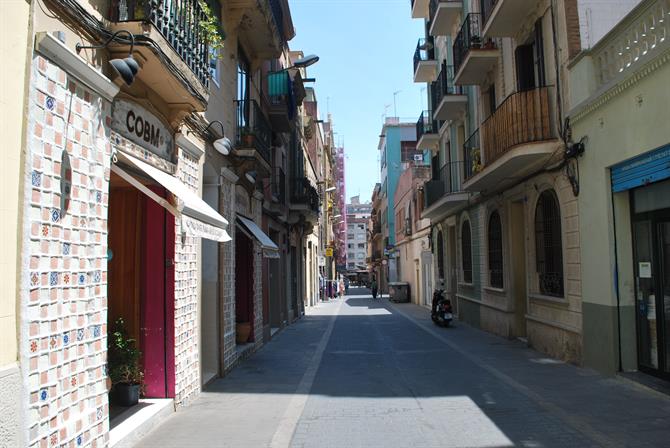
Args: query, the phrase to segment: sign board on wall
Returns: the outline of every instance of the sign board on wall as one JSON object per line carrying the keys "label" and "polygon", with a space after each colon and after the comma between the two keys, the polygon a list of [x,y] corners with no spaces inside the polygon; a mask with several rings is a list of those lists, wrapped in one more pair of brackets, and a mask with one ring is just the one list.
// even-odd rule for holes
{"label": "sign board on wall", "polygon": [[144,108],[135,103],[120,99],[116,99],[113,104],[112,127],[114,130],[134,143],[143,147],[165,160],[172,161],[174,157],[174,149],[172,131],[157,117]]}
{"label": "sign board on wall", "polygon": [[333,248],[329,247],[325,250],[326,257],[333,257]]}

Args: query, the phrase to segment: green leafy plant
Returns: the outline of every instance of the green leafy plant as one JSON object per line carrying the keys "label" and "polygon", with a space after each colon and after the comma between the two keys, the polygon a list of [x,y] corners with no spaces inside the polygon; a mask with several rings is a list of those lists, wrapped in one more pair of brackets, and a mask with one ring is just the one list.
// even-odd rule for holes
{"label": "green leafy plant", "polygon": [[115,322],[114,328],[109,339],[109,375],[113,385],[120,384],[126,384],[130,385],[137,384],[142,385],[144,374],[140,367],[141,352],[136,346],[136,340],[129,337],[123,318],[118,318]]}
{"label": "green leafy plant", "polygon": [[204,34],[210,48],[214,50],[220,57],[220,51],[223,47],[223,43],[225,36],[221,25],[217,17],[213,12],[205,0],[198,0],[199,3],[206,17],[205,19],[200,21],[199,25]]}

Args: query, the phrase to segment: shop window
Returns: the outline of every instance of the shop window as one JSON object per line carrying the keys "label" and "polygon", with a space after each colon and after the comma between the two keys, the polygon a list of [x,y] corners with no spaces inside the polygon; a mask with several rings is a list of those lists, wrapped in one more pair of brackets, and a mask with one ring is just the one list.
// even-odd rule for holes
{"label": "shop window", "polygon": [[490,287],[503,288],[503,252],[501,219],[498,211],[494,211],[489,217],[488,232],[488,255],[489,277]]}
{"label": "shop window", "polygon": [[462,261],[463,281],[466,283],[472,283],[472,262],[471,239],[471,233],[470,224],[467,220],[463,222],[461,230],[461,253]]}
{"label": "shop window", "polygon": [[558,200],[553,190],[545,190],[539,197],[536,208],[535,216],[536,267],[538,275],[539,290],[542,294],[559,297],[563,297],[564,293],[563,278],[563,269],[560,210]]}

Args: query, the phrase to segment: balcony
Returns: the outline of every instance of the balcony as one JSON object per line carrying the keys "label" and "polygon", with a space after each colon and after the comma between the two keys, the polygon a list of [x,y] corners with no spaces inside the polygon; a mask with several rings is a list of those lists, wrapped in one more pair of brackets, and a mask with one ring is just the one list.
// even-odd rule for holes
{"label": "balcony", "polygon": [[265,172],[270,173],[271,157],[270,149],[271,147],[271,129],[269,124],[258,104],[253,100],[237,100],[237,140],[234,152],[237,157],[252,159],[257,162],[259,167],[263,168]]}
{"label": "balcony", "polygon": [[298,212],[304,216],[306,221],[313,225],[317,225],[320,208],[320,198],[317,191],[308,178],[302,177],[294,177],[291,181],[290,200],[291,204],[290,207],[293,212]]}
{"label": "balcony", "polygon": [[481,15],[477,13],[470,13],[466,18],[453,44],[454,70],[455,70],[454,83],[458,85],[481,85],[485,80],[488,74],[493,68],[498,60],[500,52],[493,40],[489,39],[483,39],[481,32]]}
{"label": "balcony", "polygon": [[290,13],[283,5],[288,3],[281,0],[226,0],[226,10],[230,12],[231,17],[239,17],[239,32],[249,57],[255,57],[260,60],[277,58],[281,56],[284,44],[296,36]]}
{"label": "balcony", "polygon": [[417,19],[429,19],[429,0],[411,0],[411,17]]}
{"label": "balcony", "polygon": [[[111,1],[110,14],[110,32],[126,30],[134,34],[136,42],[134,53],[142,68],[136,78],[151,89],[167,104],[177,104],[188,111],[204,111],[208,102],[209,67],[209,53],[206,37],[201,28],[200,24],[206,17],[199,0],[183,0],[169,5],[165,2],[123,2],[124,6],[116,1]],[[129,47],[124,45],[115,45],[110,48],[110,56],[115,57],[127,57]],[[137,45],[140,40],[137,36],[153,40],[156,45]]]}
{"label": "balcony", "polygon": [[417,146],[417,150],[437,150],[439,142],[439,122],[433,118],[432,111],[428,110],[422,112],[416,124]]}
{"label": "balcony", "polygon": [[464,191],[461,187],[461,181],[463,173],[464,162],[460,161],[456,161],[447,163],[440,168],[437,176],[424,184],[424,210],[421,217],[425,219],[438,220],[447,216],[468,203],[469,193]]}
{"label": "balcony", "polygon": [[537,0],[481,0],[482,22],[483,25],[482,36],[491,37],[513,37],[517,35],[522,23],[526,17],[537,5]]}
{"label": "balcony", "polygon": [[447,0],[430,0],[430,4],[429,11],[431,24],[429,32],[430,36],[450,36],[453,28],[457,25],[463,8],[463,1]]}
{"label": "balcony", "polygon": [[442,69],[437,79],[431,86],[432,103],[434,108],[434,119],[442,121],[450,121],[458,119],[467,109],[468,97],[464,94],[463,89],[459,86],[454,85],[453,78],[453,67],[443,64]]}
{"label": "balcony", "polygon": [[425,39],[423,38],[419,39],[414,55],[414,82],[418,83],[431,82],[435,81],[439,64],[435,59],[434,43],[432,37]]}
{"label": "balcony", "polygon": [[268,113],[272,129],[277,132],[289,132],[293,121],[296,117],[297,108],[302,102],[305,96],[305,91],[300,73],[296,70],[294,75],[287,70],[268,73],[267,77],[268,87]]}
{"label": "balcony", "polygon": [[529,175],[543,167],[552,157],[559,145],[555,128],[555,120],[552,114],[554,100],[551,87],[541,87],[525,91],[515,93],[508,97],[480,127],[482,142],[481,149],[478,140],[469,139],[464,148],[466,159],[466,178],[464,189],[471,191],[485,191],[503,187]]}

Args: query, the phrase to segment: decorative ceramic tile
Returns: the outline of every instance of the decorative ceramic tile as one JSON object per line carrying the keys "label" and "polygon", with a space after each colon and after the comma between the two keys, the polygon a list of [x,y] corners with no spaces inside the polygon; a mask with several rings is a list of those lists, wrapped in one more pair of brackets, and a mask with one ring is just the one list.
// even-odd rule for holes
{"label": "decorative ceramic tile", "polygon": [[99,203],[101,202],[102,198],[102,192],[100,191],[96,191],[96,202]]}
{"label": "decorative ceramic tile", "polygon": [[63,280],[64,284],[69,285],[70,281],[70,275],[68,274],[64,274]]}
{"label": "decorative ceramic tile", "polygon": [[69,333],[64,333],[63,338],[63,344],[66,345],[69,343],[70,338]]}
{"label": "decorative ceramic tile", "polygon": [[63,244],[62,250],[64,255],[69,255],[71,251],[71,243],[66,243],[68,242],[64,243]]}
{"label": "decorative ceramic tile", "polygon": [[101,333],[101,325],[95,325],[93,329],[93,332],[95,338],[100,337]]}
{"label": "decorative ceramic tile", "polygon": [[58,434],[59,433],[55,432],[51,435],[50,440],[51,446],[57,446],[58,442]]}
{"label": "decorative ceramic tile", "polygon": [[101,281],[101,271],[95,271],[94,274],[94,280],[96,283]]}
{"label": "decorative ceramic tile", "polygon": [[47,95],[45,103],[47,109],[51,111],[54,109],[55,105],[55,99],[52,97]]}
{"label": "decorative ceramic tile", "polygon": [[53,209],[51,213],[51,218],[54,223],[59,221],[60,219],[60,211],[57,209]]}
{"label": "decorative ceramic tile", "polygon": [[103,417],[103,407],[98,407],[96,410],[96,416],[97,420],[101,420]]}
{"label": "decorative ceramic tile", "polygon": [[40,392],[39,396],[41,401],[46,401],[48,397],[48,392],[46,388],[44,388],[40,390]]}
{"label": "decorative ceramic tile", "polygon": [[37,272],[33,272],[30,278],[31,286],[39,286],[40,281],[40,277],[38,273]]}
{"label": "decorative ceramic tile", "polygon": [[49,281],[51,286],[56,286],[58,283],[58,273],[56,272],[51,272],[50,275],[50,279]]}
{"label": "decorative ceramic tile", "polygon": [[70,382],[72,387],[75,387],[77,384],[77,379],[76,374],[74,377],[73,375]]}
{"label": "decorative ceramic tile", "polygon": [[80,435],[78,435],[76,439],[76,442],[77,446],[81,446],[83,442],[83,437]]}
{"label": "decorative ceramic tile", "polygon": [[38,346],[37,341],[33,340],[30,344],[30,350],[32,353],[36,353],[38,349]]}
{"label": "decorative ceramic tile", "polygon": [[79,284],[82,285],[86,283],[86,275],[82,273],[79,275],[78,281],[79,279]]}
{"label": "decorative ceramic tile", "polygon": [[40,173],[36,171],[32,171],[31,180],[32,185],[36,187],[40,187],[41,185],[41,173]]}
{"label": "decorative ceramic tile", "polygon": [[43,237],[47,237],[49,234],[49,227],[47,225],[43,225],[42,228],[42,233]]}
{"label": "decorative ceramic tile", "polygon": [[81,341],[84,339],[85,333],[84,329],[81,328],[77,330],[77,341]]}
{"label": "decorative ceramic tile", "polygon": [[57,347],[58,343],[58,341],[56,337],[55,336],[50,338],[50,348],[53,349]]}

